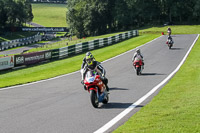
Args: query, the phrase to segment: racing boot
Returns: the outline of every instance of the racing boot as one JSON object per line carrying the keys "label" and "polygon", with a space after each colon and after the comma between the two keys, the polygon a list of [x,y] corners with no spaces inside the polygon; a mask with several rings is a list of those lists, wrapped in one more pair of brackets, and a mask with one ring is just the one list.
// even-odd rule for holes
{"label": "racing boot", "polygon": [[84,86],[84,90],[87,90],[86,85],[85,85],[83,80],[81,80],[81,84]]}

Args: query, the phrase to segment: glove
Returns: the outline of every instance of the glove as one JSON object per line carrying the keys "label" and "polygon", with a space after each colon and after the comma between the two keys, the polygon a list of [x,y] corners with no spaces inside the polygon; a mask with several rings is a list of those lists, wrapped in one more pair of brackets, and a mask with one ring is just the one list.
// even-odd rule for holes
{"label": "glove", "polygon": [[105,80],[105,78],[102,74],[101,79],[101,80]]}
{"label": "glove", "polygon": [[81,80],[81,84],[85,85],[84,84],[84,80]]}

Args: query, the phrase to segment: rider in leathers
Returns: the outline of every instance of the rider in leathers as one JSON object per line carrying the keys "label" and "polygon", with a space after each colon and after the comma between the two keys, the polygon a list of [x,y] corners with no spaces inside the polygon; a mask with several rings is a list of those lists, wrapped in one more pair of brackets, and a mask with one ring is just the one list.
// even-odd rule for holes
{"label": "rider in leathers", "polygon": [[96,70],[96,71],[101,77],[101,79],[106,86],[106,87],[109,92],[109,89],[107,85],[108,84],[108,80],[105,76],[106,73],[104,68],[102,67],[100,62],[94,60],[94,58],[92,54],[91,53],[87,54],[86,52],[86,56],[83,60],[85,59],[86,63],[84,64],[83,62],[82,66],[83,68],[81,69],[82,79],[81,83],[83,84],[85,89],[86,89],[83,80],[84,82],[85,74],[88,72],[86,71],[92,70]]}
{"label": "rider in leathers", "polygon": [[142,61],[143,66],[142,64],[143,70],[144,68],[144,63],[143,56],[140,51],[140,49],[137,49],[132,58],[132,62],[134,62],[136,58],[143,60]]}

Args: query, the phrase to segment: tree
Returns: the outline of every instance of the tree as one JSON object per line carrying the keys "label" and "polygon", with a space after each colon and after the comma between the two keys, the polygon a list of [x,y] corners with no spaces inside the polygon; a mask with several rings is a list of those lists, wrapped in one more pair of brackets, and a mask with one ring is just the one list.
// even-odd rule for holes
{"label": "tree", "polygon": [[200,0],[196,0],[196,3],[195,3],[193,15],[195,22],[200,22]]}
{"label": "tree", "polygon": [[28,21],[32,21],[33,18],[32,9],[30,2],[27,0],[1,0],[0,3],[0,18],[1,16],[0,23],[0,27],[3,28],[9,26],[9,27],[18,26],[22,26],[22,24]]}
{"label": "tree", "polygon": [[107,32],[107,28],[110,22],[108,19],[109,13],[108,8],[109,4],[109,0],[100,0],[102,1],[96,0],[70,0],[72,1],[68,1],[67,6],[68,12],[67,10],[66,19],[70,29],[74,33],[80,38],[84,36],[99,35]]}

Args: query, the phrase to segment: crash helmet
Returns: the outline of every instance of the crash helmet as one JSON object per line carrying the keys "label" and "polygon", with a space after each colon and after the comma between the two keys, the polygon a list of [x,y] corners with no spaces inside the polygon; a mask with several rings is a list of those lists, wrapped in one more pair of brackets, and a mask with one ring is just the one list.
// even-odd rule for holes
{"label": "crash helmet", "polygon": [[88,65],[92,65],[94,60],[94,59],[93,55],[89,52],[87,52],[86,55],[86,61]]}
{"label": "crash helmet", "polygon": [[136,53],[139,54],[140,54],[140,49],[136,49]]}

